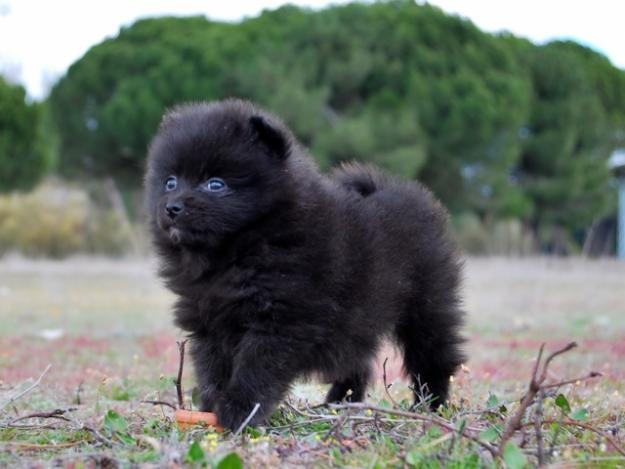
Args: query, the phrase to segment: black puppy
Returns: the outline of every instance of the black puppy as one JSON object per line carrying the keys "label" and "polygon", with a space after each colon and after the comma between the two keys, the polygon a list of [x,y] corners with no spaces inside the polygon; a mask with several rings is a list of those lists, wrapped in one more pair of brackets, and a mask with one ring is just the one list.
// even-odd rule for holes
{"label": "black puppy", "polygon": [[202,410],[214,410],[223,426],[236,429],[259,403],[252,425],[269,415],[297,377],[317,375],[332,383],[326,401],[363,400],[370,377],[372,362],[383,339],[391,338],[403,349],[405,370],[417,382],[426,383],[439,404],[447,398],[450,377],[463,360],[459,301],[460,257],[449,235],[446,210],[419,183],[400,181],[365,165],[344,165],[328,177],[321,174],[290,132],[278,119],[244,101],[230,100],[221,102],[181,106],[166,114],[149,151],[146,184],[153,240],[161,262],[160,272],[169,288],[179,296],[175,306],[176,324],[190,333],[191,351],[201,396]]}

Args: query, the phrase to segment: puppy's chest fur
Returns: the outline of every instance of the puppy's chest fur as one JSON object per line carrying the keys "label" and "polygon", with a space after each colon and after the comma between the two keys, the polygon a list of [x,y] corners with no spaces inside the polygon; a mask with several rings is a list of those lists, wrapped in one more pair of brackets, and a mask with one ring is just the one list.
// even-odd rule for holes
{"label": "puppy's chest fur", "polygon": [[[240,334],[251,328],[258,332],[264,330],[268,333],[275,333],[278,325],[294,321],[296,317],[306,316],[302,303],[304,298],[309,298],[311,291],[318,290],[321,286],[314,280],[315,270],[302,270],[297,264],[302,255],[298,249],[279,246],[269,240],[256,240],[254,245],[225,251],[211,262],[204,263],[206,269],[201,272],[193,271],[198,267],[186,265],[185,257],[181,255],[177,278],[170,282],[180,288],[173,288],[179,296],[175,310],[176,324],[194,334],[211,335],[215,332],[225,334],[231,332]],[[194,263],[193,256],[187,256],[188,262]],[[332,303],[327,297],[324,303]]]}

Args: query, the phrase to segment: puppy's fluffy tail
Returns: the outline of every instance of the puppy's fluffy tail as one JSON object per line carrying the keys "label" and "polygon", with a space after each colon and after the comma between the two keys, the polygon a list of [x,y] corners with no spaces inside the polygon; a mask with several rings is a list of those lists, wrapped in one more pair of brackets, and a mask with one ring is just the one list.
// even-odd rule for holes
{"label": "puppy's fluffy tail", "polygon": [[351,162],[349,163],[343,163],[337,168],[332,171],[332,176],[337,182],[350,191],[354,191],[365,197],[366,197],[383,188],[389,184],[389,177],[372,166]]}

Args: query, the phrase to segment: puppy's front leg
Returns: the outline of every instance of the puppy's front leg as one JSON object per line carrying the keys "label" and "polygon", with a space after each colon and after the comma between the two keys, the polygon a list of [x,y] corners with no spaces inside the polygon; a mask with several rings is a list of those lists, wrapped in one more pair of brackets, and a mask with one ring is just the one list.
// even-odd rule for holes
{"label": "puppy's front leg", "polygon": [[217,404],[216,410],[219,423],[225,427],[234,430],[238,428],[250,414],[257,403],[261,405],[248,424],[255,425],[271,414],[278,402],[284,397],[291,383],[295,379],[297,368],[293,362],[296,357],[286,341],[276,337],[261,335],[253,335],[247,334],[241,342],[239,351],[234,359],[232,375]]}
{"label": "puppy's front leg", "polygon": [[219,397],[230,379],[232,365],[230,357],[220,351],[216,344],[216,341],[208,337],[195,337],[191,339],[191,349],[190,353],[193,360],[198,386],[200,402],[200,410],[205,411],[214,411]]}

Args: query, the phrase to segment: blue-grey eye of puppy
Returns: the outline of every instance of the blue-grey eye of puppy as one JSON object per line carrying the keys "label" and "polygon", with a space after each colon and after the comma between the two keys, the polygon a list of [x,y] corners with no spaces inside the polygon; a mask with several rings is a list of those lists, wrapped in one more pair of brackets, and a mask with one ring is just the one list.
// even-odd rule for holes
{"label": "blue-grey eye of puppy", "polygon": [[218,192],[223,191],[226,187],[226,183],[220,178],[219,178],[213,177],[215,178],[211,178],[204,184],[203,189],[204,189],[210,192]]}
{"label": "blue-grey eye of puppy", "polygon": [[168,177],[165,183],[165,187],[166,191],[172,191],[176,189],[177,187],[177,180],[175,176],[172,176]]}

